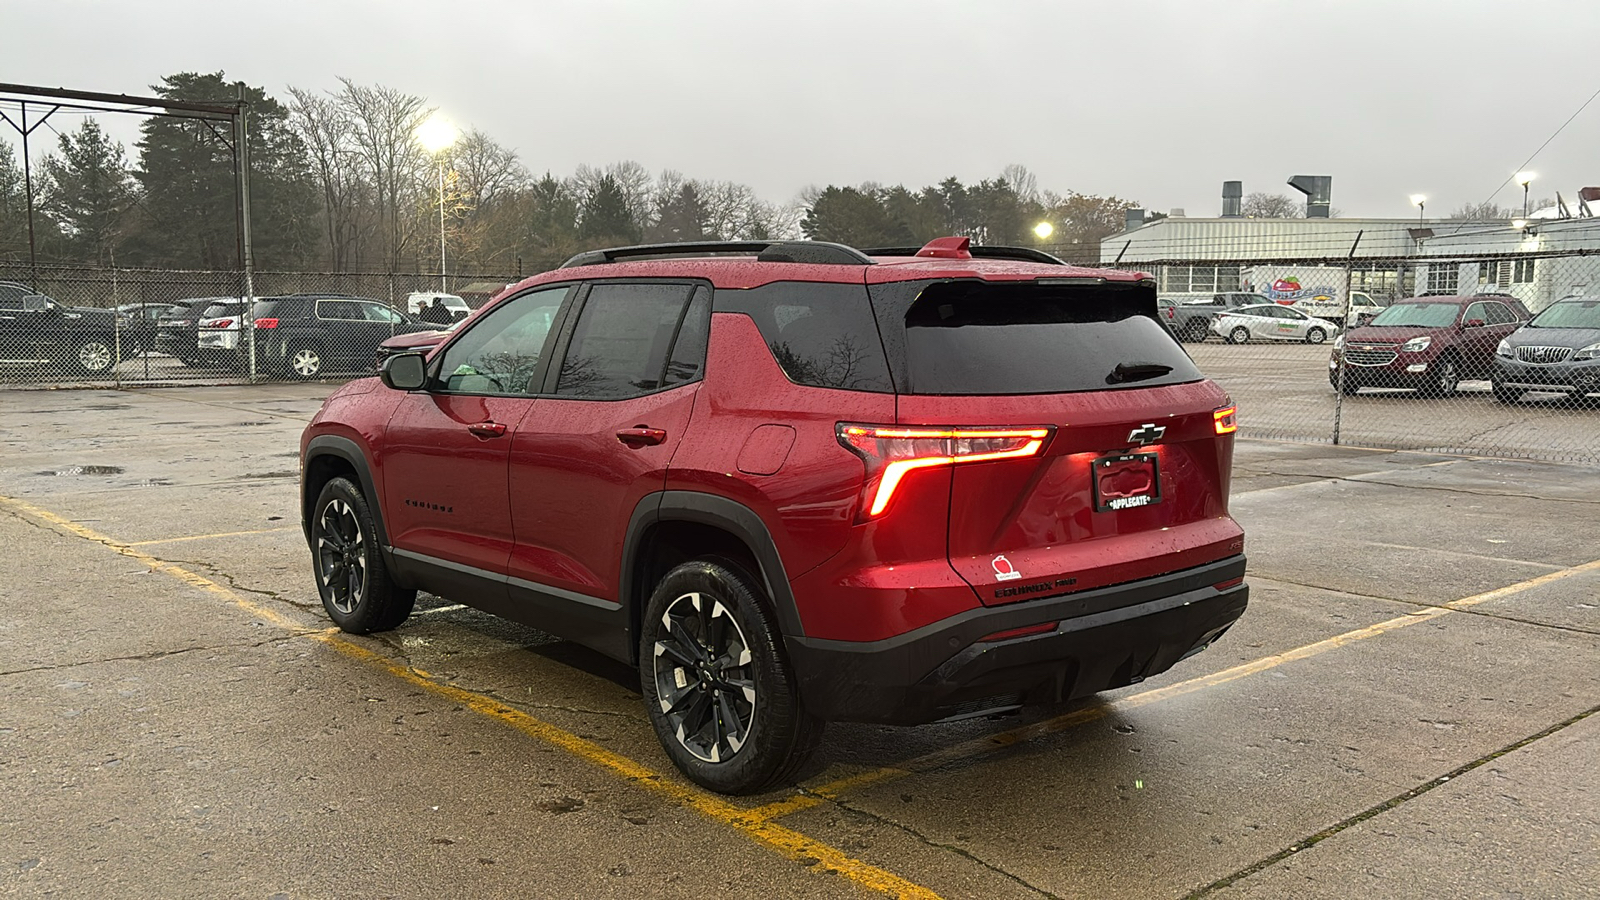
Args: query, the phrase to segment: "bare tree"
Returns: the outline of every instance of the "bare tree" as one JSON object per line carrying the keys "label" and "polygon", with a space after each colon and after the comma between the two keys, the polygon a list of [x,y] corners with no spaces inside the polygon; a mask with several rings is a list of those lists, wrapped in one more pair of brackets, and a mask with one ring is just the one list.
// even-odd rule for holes
{"label": "bare tree", "polygon": [[1241,211],[1244,216],[1254,218],[1271,218],[1280,219],[1304,217],[1304,204],[1286,195],[1261,192],[1254,192],[1245,197],[1242,204]]}
{"label": "bare tree", "polygon": [[1001,171],[1001,179],[1023,203],[1037,203],[1041,201],[1041,197],[1036,176],[1023,165],[1014,163],[1006,165]]}
{"label": "bare tree", "polygon": [[379,227],[385,241],[384,264],[394,271],[400,267],[400,261],[419,226],[417,211],[428,158],[415,137],[416,130],[433,110],[427,106],[424,98],[379,85],[367,88],[341,76],[342,89],[334,98],[350,117],[352,142],[374,189]]}
{"label": "bare tree", "polygon": [[369,192],[361,172],[361,162],[353,147],[353,125],[347,110],[333,99],[291,86],[289,90],[292,100],[288,106],[291,126],[308,150],[310,166],[321,192],[324,236],[327,242],[328,262],[335,271],[345,271],[357,263],[364,233],[361,222],[363,201]]}
{"label": "bare tree", "polygon": [[499,144],[480,130],[474,128],[467,131],[451,149],[447,162],[457,175],[457,206],[464,210],[478,210],[525,186],[529,179],[529,174],[514,151]]}

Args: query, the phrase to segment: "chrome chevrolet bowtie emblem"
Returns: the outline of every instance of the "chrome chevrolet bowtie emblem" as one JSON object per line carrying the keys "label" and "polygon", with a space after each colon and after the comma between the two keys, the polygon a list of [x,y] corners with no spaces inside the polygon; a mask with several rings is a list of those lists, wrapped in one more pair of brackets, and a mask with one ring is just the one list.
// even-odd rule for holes
{"label": "chrome chevrolet bowtie emblem", "polygon": [[1159,440],[1165,435],[1166,426],[1157,426],[1152,423],[1147,423],[1130,432],[1128,439],[1129,443],[1145,445]]}

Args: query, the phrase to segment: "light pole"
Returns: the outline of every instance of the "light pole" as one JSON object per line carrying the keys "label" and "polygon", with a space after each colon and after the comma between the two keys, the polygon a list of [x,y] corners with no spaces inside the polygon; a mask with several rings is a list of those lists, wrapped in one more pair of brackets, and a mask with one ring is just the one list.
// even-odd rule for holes
{"label": "light pole", "polygon": [[1425,220],[1424,210],[1425,212],[1425,204],[1426,196],[1419,194],[1412,194],[1409,198],[1411,203],[1419,209],[1419,225]]}
{"label": "light pole", "polygon": [[436,112],[416,129],[416,138],[421,146],[435,157],[437,164],[438,186],[441,292],[448,292],[446,277],[446,240],[444,152],[454,145],[459,136],[458,130]]}
{"label": "light pole", "polygon": [[1524,195],[1523,218],[1526,219],[1529,213],[1529,186],[1531,182],[1536,177],[1534,172],[1525,171],[1519,172],[1516,176],[1516,181],[1523,187]]}

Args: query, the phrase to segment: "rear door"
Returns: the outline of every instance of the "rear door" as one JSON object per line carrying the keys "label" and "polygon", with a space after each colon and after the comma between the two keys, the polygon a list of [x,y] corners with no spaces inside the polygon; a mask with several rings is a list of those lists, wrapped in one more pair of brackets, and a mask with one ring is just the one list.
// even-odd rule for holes
{"label": "rear door", "polygon": [[[949,490],[948,553],[950,564],[988,606],[1131,581],[1205,564],[1243,551],[1241,531],[1226,513],[1233,423],[1225,393],[1201,376],[1187,355],[1153,320],[1147,289],[1133,284],[1059,288],[1038,286],[958,283],[929,286],[899,323],[879,312],[880,328],[901,328],[904,352],[897,360],[900,426],[976,426],[1050,432],[1037,454],[909,470],[900,490]],[[950,456],[986,449],[958,438],[948,443]],[[886,345],[902,342],[885,334]]]}
{"label": "rear door", "polygon": [[690,282],[594,282],[576,313],[559,367],[548,375],[547,388],[555,394],[542,399],[519,423],[511,448],[509,489],[516,541],[509,568],[513,600],[543,608],[559,634],[563,612],[582,621],[585,607],[602,612],[619,609],[617,592],[624,534],[631,514],[643,496],[664,489],[668,463],[683,439],[699,388],[710,318],[710,289]]}

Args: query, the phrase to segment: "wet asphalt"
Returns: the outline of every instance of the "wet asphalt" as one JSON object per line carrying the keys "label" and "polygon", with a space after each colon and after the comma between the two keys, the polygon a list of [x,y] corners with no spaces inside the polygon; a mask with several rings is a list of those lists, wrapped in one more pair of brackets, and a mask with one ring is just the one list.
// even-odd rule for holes
{"label": "wet asphalt", "polygon": [[672,770],[645,721],[632,671],[530,629],[426,596],[403,628],[371,639],[328,636],[296,517],[297,436],[330,386],[264,386],[0,393],[0,894],[23,897],[812,897],[905,895],[959,897],[1595,897],[1600,886],[1600,564],[1600,470],[1577,466],[1249,440],[1239,442],[1232,509],[1248,531],[1253,607],[1223,641],[1158,678],[1067,709],[913,729],[835,725],[800,791],[704,803]]}

